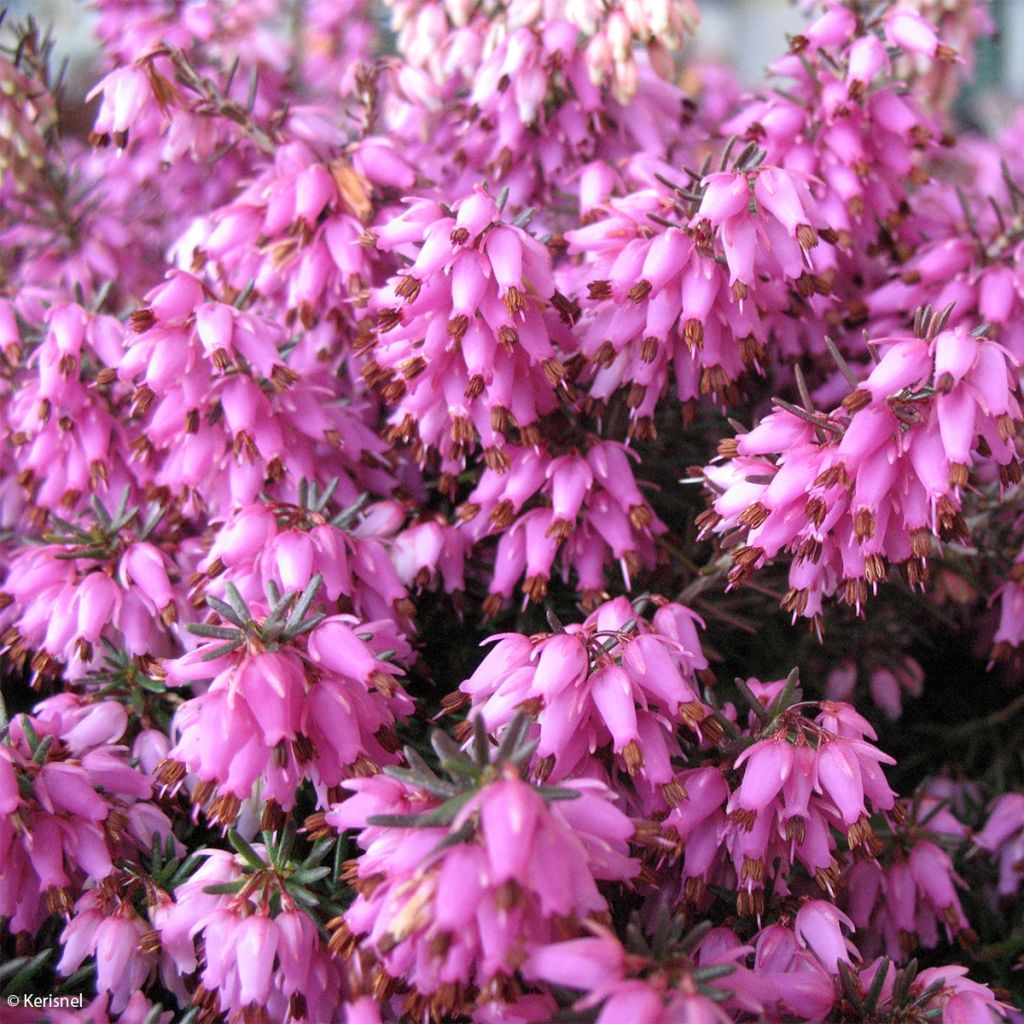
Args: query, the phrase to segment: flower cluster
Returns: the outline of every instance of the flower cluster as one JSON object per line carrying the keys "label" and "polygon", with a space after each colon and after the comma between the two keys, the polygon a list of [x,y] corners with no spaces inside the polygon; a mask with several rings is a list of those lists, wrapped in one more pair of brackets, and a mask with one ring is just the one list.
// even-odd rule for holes
{"label": "flower cluster", "polygon": [[485,469],[476,487],[457,511],[460,522],[473,542],[499,533],[493,574],[484,607],[490,615],[499,611],[521,579],[525,597],[539,602],[546,595],[556,561],[560,562],[564,579],[572,572],[585,605],[593,606],[605,596],[608,565],[617,563],[627,588],[632,577],[657,562],[655,538],[666,530],[635,482],[628,448],[611,441],[596,441],[583,454],[577,451],[555,456],[539,447],[511,446],[501,454],[509,461]]}
{"label": "flower cluster", "polygon": [[353,865],[353,884],[359,894],[334,933],[332,944],[343,948],[365,935],[365,946],[378,957],[390,978],[412,980],[424,1008],[444,1008],[465,989],[489,989],[497,998],[506,998],[511,974],[530,953],[589,917],[606,914],[608,905],[596,881],[626,881],[635,875],[639,864],[628,856],[628,841],[635,827],[612,803],[613,794],[597,780],[577,780],[560,787],[535,787],[523,778],[522,720],[513,723],[492,761],[483,726],[477,724],[476,759],[458,754],[442,734],[434,743],[452,767],[452,780],[447,783],[423,766],[417,771],[400,770],[344,784],[356,794],[327,813],[326,823],[338,829],[360,828],[358,841],[364,852]]}
{"label": "flower cluster", "polygon": [[168,686],[210,682],[203,692],[182,704],[174,717],[179,739],[157,770],[157,779],[173,788],[192,781],[190,799],[216,821],[233,824],[243,802],[255,793],[265,805],[264,815],[269,822],[293,807],[301,781],[311,779],[322,800],[350,774],[376,771],[378,765],[392,760],[397,744],[393,725],[412,710],[412,702],[396,677],[402,671],[390,659],[409,652],[390,620],[362,624],[354,617],[309,612],[322,580],[317,575],[301,594],[268,585],[265,604],[248,604],[231,584],[227,584],[230,603],[207,597],[220,622],[190,624],[190,631],[205,639],[192,652],[165,664]]}
{"label": "flower cluster", "polygon": [[828,414],[785,404],[777,406],[754,430],[719,444],[724,461],[703,471],[714,497],[701,522],[706,533],[739,530],[743,541],[732,550],[731,584],[737,585],[783,551],[793,556],[784,608],[820,623],[823,598],[834,595],[860,612],[869,595],[887,578],[890,565],[902,565],[912,586],[925,584],[935,541],[968,543],[969,529],[962,512],[964,490],[975,480],[1012,488],[1021,478],[1014,439],[1022,416],[1013,359],[1000,344],[960,328],[943,329],[941,314],[924,324],[917,337],[878,339],[884,352],[866,377]]}
{"label": "flower cluster", "polygon": [[624,773],[641,792],[643,811],[674,806],[685,796],[672,761],[683,757],[676,731],[684,728],[696,739],[722,735],[700,693],[698,676],[708,669],[696,631],[700,620],[684,606],[662,601],[648,623],[624,597],[595,608],[583,623],[549,634],[501,636],[471,678],[460,687],[489,731],[507,727],[517,708],[529,709],[537,725],[530,730],[537,735],[535,776],[553,782],[577,775],[607,778],[604,755],[610,746],[615,776]]}
{"label": "flower cluster", "polygon": [[977,130],[991,104],[957,100],[994,25],[983,0],[800,0],[806,21],[755,88],[683,43],[698,30],[700,0],[193,0],[91,0],[96,47],[80,76],[54,74],[55,41],[32,20],[7,19],[0,40],[0,1001],[17,1024],[421,1024],[686,1023],[989,1024],[1023,1014],[1021,885],[1024,856],[1024,489],[1020,469],[1024,335],[1024,115],[989,137]]}
{"label": "flower cluster", "polygon": [[63,695],[42,703],[34,716],[20,715],[11,722],[0,750],[0,789],[3,817],[0,827],[0,861],[0,911],[12,932],[34,934],[51,914],[70,911],[76,893],[88,880],[101,881],[113,873],[115,860],[135,858],[150,847],[155,835],[161,841],[170,834],[171,825],[165,814],[150,802],[154,789],[151,777],[132,764],[132,751],[120,741],[128,726],[128,714],[118,702],[91,703]]}

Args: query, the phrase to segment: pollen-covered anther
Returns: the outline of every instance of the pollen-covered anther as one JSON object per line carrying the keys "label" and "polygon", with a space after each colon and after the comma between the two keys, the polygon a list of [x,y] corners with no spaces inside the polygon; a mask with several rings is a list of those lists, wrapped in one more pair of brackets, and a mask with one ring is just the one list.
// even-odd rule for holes
{"label": "pollen-covered anther", "polygon": [[869,509],[863,507],[857,510],[854,519],[854,533],[857,540],[862,541],[873,538],[875,531],[875,520],[873,512]]}
{"label": "pollen-covered anther", "polygon": [[815,247],[819,241],[819,236],[817,230],[812,226],[808,224],[799,224],[796,228],[796,238],[800,246],[805,250],[809,250]]}
{"label": "pollen-covered anther", "polygon": [[765,877],[766,871],[765,861],[761,858],[756,858],[744,857],[742,866],[740,879],[741,883],[746,881],[763,882]]}
{"label": "pollen-covered anther", "polygon": [[511,355],[519,343],[519,336],[517,330],[513,327],[509,325],[503,325],[498,328],[497,335],[498,341],[506,353]]}
{"label": "pollen-covered anther", "polygon": [[398,364],[398,368],[403,377],[407,380],[412,380],[424,372],[427,367],[427,361],[422,355],[417,355],[404,360]]}
{"label": "pollen-covered anther", "polygon": [[461,313],[454,316],[449,322],[447,326],[447,332],[449,336],[456,340],[461,340],[465,335],[469,326],[469,319],[467,315]]}
{"label": "pollen-covered anther", "polygon": [[495,529],[504,529],[511,525],[514,520],[516,511],[512,502],[506,499],[498,503],[491,511],[489,518]]}
{"label": "pollen-covered anther", "polygon": [[547,576],[537,574],[526,579],[522,587],[523,592],[529,599],[535,603],[542,602],[547,593],[548,585],[549,580]]}
{"label": "pollen-covered anther", "polygon": [[153,327],[157,321],[156,315],[152,309],[148,308],[144,308],[135,311],[129,315],[128,322],[131,330],[138,334],[144,333]]}
{"label": "pollen-covered anther", "polygon": [[756,811],[740,808],[729,813],[728,817],[729,821],[735,824],[740,828],[747,832],[751,832],[756,822]]}
{"label": "pollen-covered anther", "polygon": [[842,463],[831,467],[818,475],[813,482],[814,486],[826,488],[834,486],[841,486],[845,487],[849,486],[850,480],[846,468]]}
{"label": "pollen-covered anther", "polygon": [[278,390],[284,390],[290,387],[299,380],[299,374],[291,368],[282,364],[278,364],[273,367],[270,378],[272,382]]}
{"label": "pollen-covered anther", "polygon": [[770,513],[768,509],[760,502],[755,502],[743,510],[738,517],[738,522],[752,529],[759,527],[766,521]]}
{"label": "pollen-covered anther", "polygon": [[510,315],[515,316],[524,312],[526,308],[526,299],[522,290],[515,286],[510,286],[502,297],[505,307]]}
{"label": "pollen-covered anther", "polygon": [[887,569],[885,557],[878,553],[873,553],[864,555],[864,570],[865,578],[869,584],[875,584],[884,581],[887,576]]}
{"label": "pollen-covered anther", "polygon": [[764,555],[764,551],[760,548],[755,546],[742,546],[732,550],[733,566],[729,574],[729,580],[735,585],[751,575]]}
{"label": "pollen-covered anther", "polygon": [[455,443],[469,444],[473,442],[475,438],[474,429],[470,420],[466,416],[460,415],[452,417],[451,430],[451,438]]}
{"label": "pollen-covered anther", "polygon": [[704,396],[714,396],[716,400],[725,404],[731,404],[736,396],[736,390],[724,368],[718,365],[706,366],[702,371],[700,382],[700,393]]}
{"label": "pollen-covered anther", "polygon": [[696,517],[695,521],[699,531],[698,536],[703,538],[711,534],[722,521],[722,516],[713,509],[707,509]]}
{"label": "pollen-covered anther", "polygon": [[652,285],[647,279],[641,279],[627,291],[627,299],[635,303],[641,302],[652,292]]}
{"label": "pollen-covered anther", "polygon": [[668,805],[672,808],[679,806],[683,801],[687,799],[687,792],[684,786],[677,780],[673,780],[669,782],[661,785],[661,792],[663,797]]}
{"label": "pollen-covered anther", "polygon": [[395,288],[395,294],[409,302],[414,301],[420,293],[421,287],[421,281],[411,275],[406,275],[399,278],[399,282]]}
{"label": "pollen-covered anther", "polygon": [[386,333],[399,326],[402,322],[402,314],[400,310],[396,309],[383,309],[378,313],[376,322],[379,333]]}
{"label": "pollen-covered anther", "polygon": [[574,524],[568,520],[559,518],[552,521],[545,532],[545,536],[554,538],[561,542],[567,540],[571,534],[574,528]]}
{"label": "pollen-covered anther", "polygon": [[136,388],[132,396],[132,404],[133,412],[139,415],[144,415],[150,407],[156,396],[152,389],[143,384]]}
{"label": "pollen-covered anther", "polygon": [[704,342],[704,326],[702,322],[694,317],[686,321],[683,334],[685,342],[691,351],[696,350],[702,350]]}
{"label": "pollen-covered anther", "polygon": [[804,509],[804,513],[809,522],[813,523],[816,527],[820,527],[823,523],[827,513],[827,508],[826,504],[822,498],[816,496],[809,499],[806,503]]}
{"label": "pollen-covered anther", "polygon": [[604,340],[593,355],[592,360],[598,367],[606,368],[611,366],[614,362],[617,355],[614,345],[610,340]]}
{"label": "pollen-covered anther", "polygon": [[630,740],[624,747],[622,753],[623,758],[626,764],[627,770],[630,776],[635,776],[643,766],[644,762],[644,757],[643,752],[638,743],[634,740]]}
{"label": "pollen-covered anther", "polygon": [[566,377],[566,372],[564,366],[554,358],[544,359],[541,365],[547,379],[552,385],[556,386],[564,382]]}
{"label": "pollen-covered anther", "polygon": [[789,818],[786,822],[785,832],[785,836],[788,841],[794,841],[799,844],[804,843],[805,833],[805,819],[798,815]]}
{"label": "pollen-covered anther", "polygon": [[867,581],[862,577],[850,577],[842,580],[841,598],[843,602],[852,607],[859,609],[866,603],[868,596]]}
{"label": "pollen-covered anther", "polygon": [[484,454],[484,460],[487,468],[497,473],[502,473],[506,472],[510,469],[511,463],[508,454],[504,449],[494,446],[485,449]]}
{"label": "pollen-covered anther", "polygon": [[763,915],[765,908],[765,899],[763,890],[758,889],[754,890],[742,889],[737,893],[737,913],[743,916],[752,916]]}
{"label": "pollen-covered anther", "polygon": [[739,339],[740,355],[745,366],[760,365],[768,358],[764,345],[751,333]]}
{"label": "pollen-covered anther", "polygon": [[503,406],[496,405],[491,408],[490,419],[492,429],[500,433],[506,433],[510,428],[512,424],[512,420],[509,410]]}
{"label": "pollen-covered anther", "polygon": [[637,504],[630,507],[628,515],[631,525],[638,530],[643,530],[649,527],[653,519],[653,512],[648,505]]}

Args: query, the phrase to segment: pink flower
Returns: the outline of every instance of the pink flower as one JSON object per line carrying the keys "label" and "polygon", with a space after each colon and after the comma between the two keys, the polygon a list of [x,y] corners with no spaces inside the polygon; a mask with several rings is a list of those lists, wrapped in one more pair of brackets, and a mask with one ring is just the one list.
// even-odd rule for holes
{"label": "pink flower", "polygon": [[533,707],[538,741],[536,771],[541,778],[556,780],[581,773],[606,777],[594,754],[608,748],[616,771],[631,776],[645,807],[675,805],[681,792],[671,760],[681,756],[680,744],[665,724],[671,722],[700,736],[719,736],[718,728],[700,697],[696,674],[706,667],[693,624],[698,621],[685,607],[660,602],[651,623],[646,622],[624,598],[600,605],[580,626],[569,626],[565,632],[524,637],[514,634],[499,636],[493,649],[462,687],[491,731],[509,725],[517,709]]}
{"label": "pink flower", "polygon": [[851,963],[850,954],[857,955],[854,944],[841,933],[841,924],[853,930],[853,923],[847,916],[830,904],[820,900],[812,900],[801,907],[796,916],[795,930],[798,937],[814,954],[830,972],[836,972],[838,962]]}
{"label": "pink flower", "polygon": [[[390,975],[412,977],[419,991],[429,994],[452,982],[484,984],[509,971],[522,954],[553,940],[555,919],[600,913],[607,907],[595,884],[596,879],[625,880],[636,874],[637,862],[629,858],[627,842],[634,830],[631,822],[609,802],[610,792],[599,782],[580,779],[549,798],[522,780],[512,765],[507,763],[492,782],[482,777],[447,805],[414,784],[382,776],[345,783],[355,795],[328,812],[327,822],[338,829],[360,828],[358,876],[370,880],[345,915],[345,927],[375,951]],[[471,772],[488,766],[465,758],[464,787]],[[411,811],[428,817],[393,818]]]}

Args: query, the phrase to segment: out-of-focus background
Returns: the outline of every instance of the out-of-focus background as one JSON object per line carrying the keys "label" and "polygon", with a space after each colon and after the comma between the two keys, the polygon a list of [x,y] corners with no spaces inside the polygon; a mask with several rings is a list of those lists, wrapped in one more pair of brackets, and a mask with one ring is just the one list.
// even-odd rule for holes
{"label": "out-of-focus background", "polygon": [[[786,35],[798,33],[804,18],[793,0],[699,0],[703,20],[697,39],[688,44],[687,58],[720,60],[730,65],[744,83],[753,86],[762,81],[767,63],[786,49]],[[998,123],[1005,119],[1006,108],[1024,99],[1024,0],[991,0],[991,11],[1000,31],[997,39],[984,41],[979,49],[975,83],[965,101],[975,120]],[[92,13],[84,0],[0,0],[12,22],[31,14],[42,26],[53,25],[60,55],[68,57],[71,86],[81,83],[95,71],[90,66],[95,47],[91,31]]]}

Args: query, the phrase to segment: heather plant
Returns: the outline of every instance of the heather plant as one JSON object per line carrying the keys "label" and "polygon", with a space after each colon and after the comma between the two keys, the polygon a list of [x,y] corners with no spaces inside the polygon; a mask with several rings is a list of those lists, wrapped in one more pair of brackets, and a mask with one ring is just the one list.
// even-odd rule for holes
{"label": "heather plant", "polygon": [[695,0],[393,0],[93,1],[96,50],[91,82],[78,93],[57,74],[53,42],[33,21],[5,23],[0,66],[0,974],[4,1020],[58,1024],[756,1024],[986,1024],[1024,1019],[1024,492],[1021,480],[1024,112],[987,135],[962,123],[958,100],[995,25],[985,0],[800,0],[805,22],[754,90],[686,50],[701,21]]}

